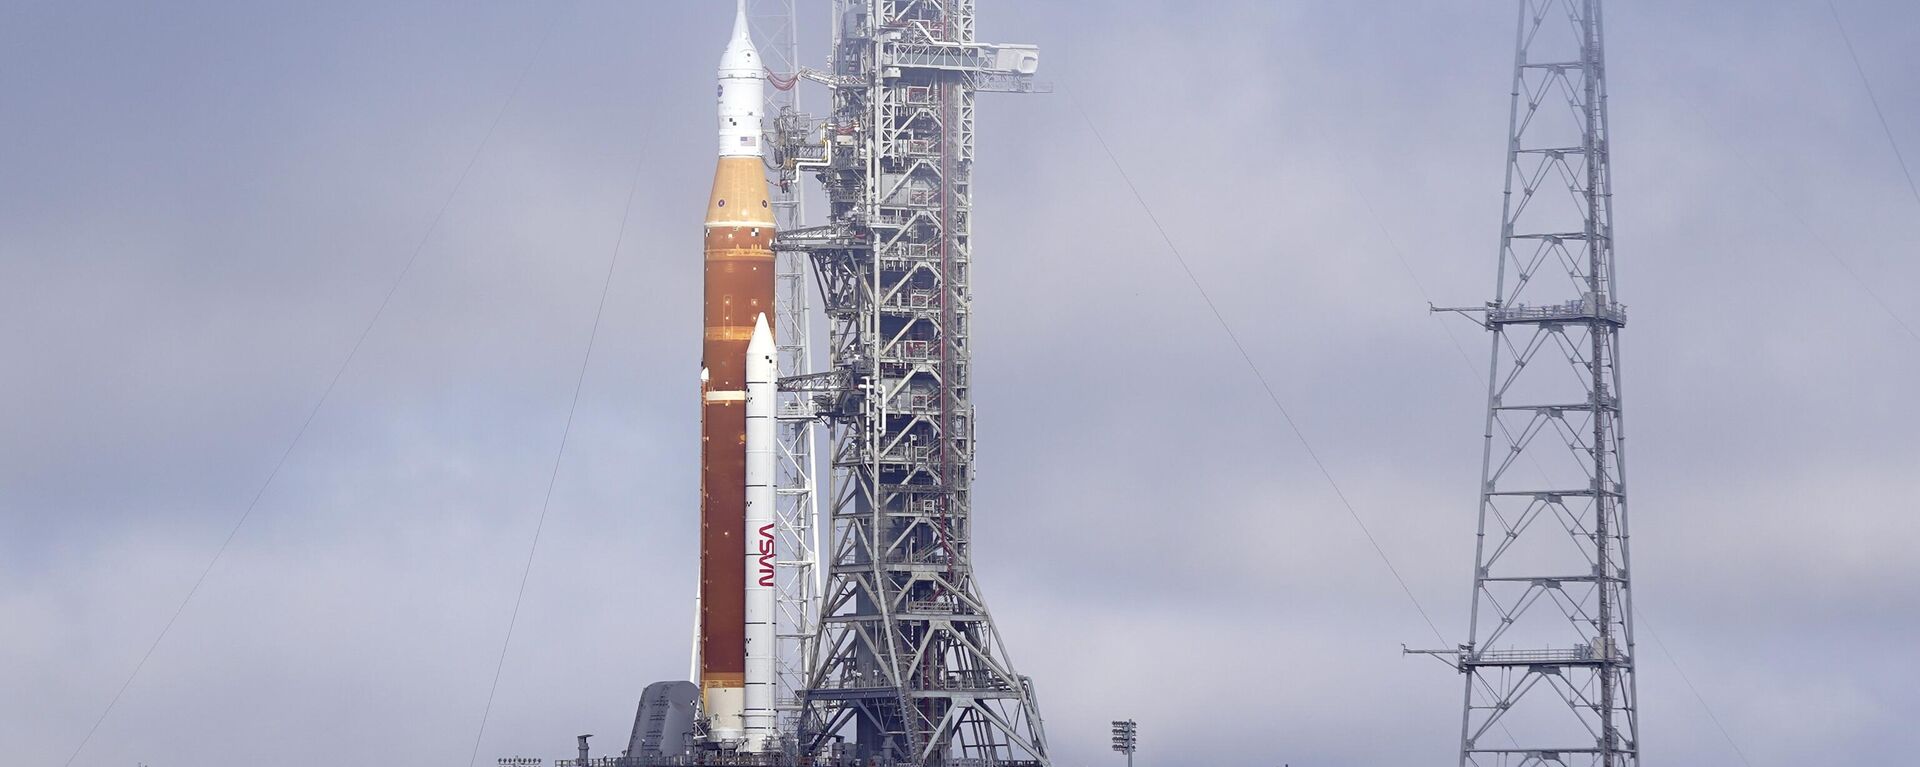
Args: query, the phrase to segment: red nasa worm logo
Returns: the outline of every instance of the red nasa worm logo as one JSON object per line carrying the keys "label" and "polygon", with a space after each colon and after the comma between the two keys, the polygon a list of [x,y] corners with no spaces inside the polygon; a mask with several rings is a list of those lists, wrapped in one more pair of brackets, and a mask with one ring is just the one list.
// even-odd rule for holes
{"label": "red nasa worm logo", "polygon": [[773,531],[774,524],[766,524],[759,529],[759,576],[758,585],[762,586],[771,587],[775,585],[774,555],[775,547]]}

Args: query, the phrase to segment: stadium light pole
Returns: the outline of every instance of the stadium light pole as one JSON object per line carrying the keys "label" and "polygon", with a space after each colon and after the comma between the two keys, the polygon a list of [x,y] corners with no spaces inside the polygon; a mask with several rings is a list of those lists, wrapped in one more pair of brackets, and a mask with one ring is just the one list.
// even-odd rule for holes
{"label": "stadium light pole", "polygon": [[1112,750],[1125,754],[1127,759],[1127,767],[1133,767],[1133,757],[1137,747],[1137,723],[1133,720],[1116,720],[1111,723]]}

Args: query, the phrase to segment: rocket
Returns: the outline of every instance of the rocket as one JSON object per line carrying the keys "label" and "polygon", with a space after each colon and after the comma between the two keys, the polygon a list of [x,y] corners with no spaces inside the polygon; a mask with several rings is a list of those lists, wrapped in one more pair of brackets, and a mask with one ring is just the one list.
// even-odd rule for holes
{"label": "rocket", "polygon": [[746,374],[745,569],[745,689],[743,718],[746,740],[740,751],[755,752],[778,747],[776,736],[775,681],[776,667],[776,536],[775,532],[777,393],[778,367],[776,346],[764,313],[758,317],[747,349]]}
{"label": "rocket", "polygon": [[[773,242],[774,224],[761,147],[764,69],[749,32],[744,0],[739,0],[733,33],[718,68],[718,159],[704,226],[704,290],[701,405],[701,543],[697,653],[702,712],[708,722],[709,741],[757,750],[766,733],[748,733],[748,589],[758,587],[760,530],[747,528],[748,363],[756,326],[762,328],[769,359],[775,288]],[[771,636],[759,651],[767,653],[764,701],[753,702],[767,709],[764,726],[771,727]],[[768,604],[764,618],[771,628],[772,606]],[[772,514],[770,497],[763,512]]]}

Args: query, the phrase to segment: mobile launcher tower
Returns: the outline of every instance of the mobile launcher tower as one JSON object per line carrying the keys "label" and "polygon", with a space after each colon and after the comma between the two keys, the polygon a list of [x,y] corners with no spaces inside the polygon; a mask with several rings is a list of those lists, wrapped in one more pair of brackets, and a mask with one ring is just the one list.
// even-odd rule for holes
{"label": "mobile launcher tower", "polygon": [[910,764],[1046,765],[1047,747],[1032,684],[1015,671],[972,574],[971,553],[973,439],[970,326],[975,99],[978,91],[1031,92],[1039,54],[1033,46],[978,44],[972,0],[836,0],[831,71],[820,77],[832,89],[832,111],[813,142],[802,118],[783,119],[781,171],[815,170],[829,204],[828,224],[783,234],[778,246],[811,255],[830,326],[830,371],[789,387],[809,391],[833,433],[827,576],[798,723],[799,750]]}
{"label": "mobile launcher tower", "polygon": [[[692,767],[696,765],[948,765],[968,767],[1046,767],[1048,749],[1032,683],[1014,669],[972,573],[971,484],[974,445],[970,380],[971,223],[976,94],[1035,91],[1037,47],[976,43],[973,0],[833,0],[831,64],[826,72],[797,67],[792,0],[739,1],[735,32],[721,66],[721,164],[707,222],[707,323],[703,366],[702,583],[693,682],[661,681],[646,688],[623,756],[592,758],[582,737],[577,758],[555,760],[555,767]],[[832,113],[818,120],[799,112],[795,85],[804,78],[830,89]],[[814,500],[813,447],[816,429],[829,433],[830,480],[823,506]],[[828,207],[826,224],[804,225],[802,177],[817,177]],[[829,322],[824,339],[809,337],[806,271],[810,265]],[[776,184],[738,179],[741,157],[762,157]],[[776,89],[761,101],[759,76],[743,80],[744,62],[760,67]],[[761,64],[753,32],[772,42],[769,67]],[[827,370],[809,369],[817,346],[826,346]],[[777,289],[769,307],[759,298],[763,280]],[[503,765],[538,765],[538,759],[501,759]],[[763,540],[774,548],[771,574]]]}

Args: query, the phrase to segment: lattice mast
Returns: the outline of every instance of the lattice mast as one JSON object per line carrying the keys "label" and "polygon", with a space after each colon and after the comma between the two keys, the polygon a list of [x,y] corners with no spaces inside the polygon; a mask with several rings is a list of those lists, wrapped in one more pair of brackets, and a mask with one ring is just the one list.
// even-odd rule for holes
{"label": "lattice mast", "polygon": [[1454,655],[1466,685],[1459,764],[1507,767],[1548,764],[1636,767],[1640,762],[1628,543],[1623,414],[1620,393],[1619,334],[1627,319],[1616,292],[1603,24],[1600,0],[1520,0],[1505,198],[1496,295],[1483,311],[1492,346],[1470,636]]}
{"label": "lattice mast", "polygon": [[[809,639],[817,629],[819,598],[826,570],[819,564],[820,538],[815,418],[804,393],[783,393],[776,441],[779,445],[776,500],[777,562],[777,708],[783,733],[797,732],[800,693],[812,664]],[[772,161],[776,175],[770,198],[779,232],[791,232],[805,227],[805,194],[780,165],[781,131],[797,118],[801,105],[798,17],[795,0],[748,0],[755,40],[760,41],[769,82],[766,114],[775,117],[768,145],[776,150]],[[807,255],[803,251],[780,248],[776,240],[776,340],[780,369],[784,376],[806,378],[815,372]]]}
{"label": "lattice mast", "polygon": [[803,696],[802,747],[817,753],[846,748],[859,758],[906,764],[1047,764],[1046,744],[1030,681],[1012,668],[974,578],[971,563],[973,428],[970,391],[971,227],[975,92],[1031,90],[1038,52],[1031,47],[976,44],[972,0],[836,0],[831,71],[817,75],[833,89],[833,114],[822,123],[818,147],[790,147],[789,159],[819,171],[830,210],[827,226],[788,232],[781,247],[807,250],[812,256],[830,323],[831,373],[792,385],[819,393],[820,414],[832,423],[831,549],[812,673]]}

